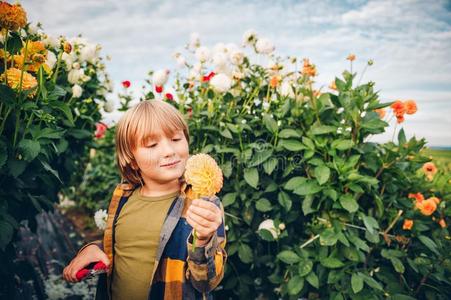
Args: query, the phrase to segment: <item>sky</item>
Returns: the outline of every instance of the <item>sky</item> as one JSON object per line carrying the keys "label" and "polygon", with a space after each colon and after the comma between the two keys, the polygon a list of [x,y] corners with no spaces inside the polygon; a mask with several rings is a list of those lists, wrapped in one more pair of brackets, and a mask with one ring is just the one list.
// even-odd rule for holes
{"label": "sky", "polygon": [[[282,56],[295,56],[300,59],[309,58],[318,68],[317,86],[326,86],[350,64],[345,58],[351,53],[356,54],[357,59],[354,63],[354,70],[360,73],[370,58],[375,64],[368,68],[361,82],[374,81],[382,101],[392,101],[396,99],[413,99],[417,101],[418,111],[415,115],[409,115],[402,125],[408,137],[426,138],[429,146],[451,146],[451,1],[411,0],[387,1],[335,0],[296,1],[236,0],[221,1],[213,0],[202,1],[182,0],[165,1],[137,0],[122,1],[116,0],[21,0],[31,23],[41,22],[46,33],[56,36],[74,37],[80,34],[91,42],[101,44],[103,55],[110,55],[113,59],[107,63],[107,69],[115,84],[115,92],[120,91],[120,81],[130,80],[137,96],[149,71],[164,68],[175,69],[174,52],[183,50],[192,32],[199,33],[203,46],[212,47],[219,42],[241,44],[243,32],[253,28],[259,36],[268,38],[275,44],[277,53]],[[376,136],[373,141],[391,140],[394,124],[383,134]]]}

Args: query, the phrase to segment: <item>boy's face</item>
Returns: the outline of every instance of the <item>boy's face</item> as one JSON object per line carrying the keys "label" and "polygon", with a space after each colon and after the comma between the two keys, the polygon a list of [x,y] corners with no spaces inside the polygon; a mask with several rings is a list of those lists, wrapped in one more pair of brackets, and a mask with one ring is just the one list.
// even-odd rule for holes
{"label": "boy's face", "polygon": [[137,165],[145,182],[150,183],[154,182],[160,184],[164,184],[179,178],[183,175],[186,162],[189,156],[189,150],[188,143],[182,130],[174,132],[176,133],[172,136],[166,136],[162,131],[156,133],[154,138],[148,139],[144,144],[137,147],[133,154]]}

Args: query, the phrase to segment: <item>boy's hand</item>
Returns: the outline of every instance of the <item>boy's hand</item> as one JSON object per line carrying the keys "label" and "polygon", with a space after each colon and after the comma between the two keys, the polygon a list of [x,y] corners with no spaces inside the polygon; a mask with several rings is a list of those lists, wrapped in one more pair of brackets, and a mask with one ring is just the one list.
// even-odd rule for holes
{"label": "boy's hand", "polygon": [[66,281],[74,283],[78,281],[76,277],[76,273],[91,263],[101,261],[108,267],[110,263],[107,256],[98,246],[94,245],[90,245],[81,251],[70,263],[63,271],[63,277]]}
{"label": "boy's hand", "polygon": [[198,240],[195,246],[201,246],[209,241],[210,237],[214,234],[222,222],[222,213],[221,209],[212,202],[207,201],[202,199],[194,199],[188,209],[186,218],[188,223],[196,230]]}

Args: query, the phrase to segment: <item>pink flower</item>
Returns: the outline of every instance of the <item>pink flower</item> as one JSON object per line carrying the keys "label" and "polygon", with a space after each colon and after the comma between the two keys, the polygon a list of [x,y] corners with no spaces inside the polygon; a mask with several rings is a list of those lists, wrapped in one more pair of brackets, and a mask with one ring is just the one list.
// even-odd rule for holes
{"label": "pink flower", "polygon": [[103,138],[107,129],[108,129],[107,125],[101,122],[97,122],[96,125],[95,138],[100,139],[98,138]]}

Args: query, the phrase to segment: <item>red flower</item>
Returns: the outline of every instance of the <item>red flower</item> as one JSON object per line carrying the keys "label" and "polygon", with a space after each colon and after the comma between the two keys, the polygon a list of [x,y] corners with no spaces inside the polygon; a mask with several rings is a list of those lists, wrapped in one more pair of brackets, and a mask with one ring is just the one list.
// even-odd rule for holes
{"label": "red flower", "polygon": [[163,86],[155,86],[155,89],[157,93],[161,93],[163,90]]}
{"label": "red flower", "polygon": [[106,130],[108,129],[107,125],[101,122],[97,123],[96,124],[95,138],[100,139],[98,138],[102,138],[105,134]]}
{"label": "red flower", "polygon": [[129,88],[131,84],[130,81],[126,80],[124,81],[122,81],[122,86],[125,88]]}
{"label": "red flower", "polygon": [[213,72],[211,72],[207,75],[202,77],[202,82],[207,82],[211,80],[211,78],[215,76],[215,73]]}
{"label": "red flower", "polygon": [[168,93],[166,93],[165,96],[166,99],[169,100],[173,101],[174,99],[172,94]]}
{"label": "red flower", "polygon": [[187,107],[188,118],[191,118],[193,113],[192,114],[192,109],[190,106],[188,109]]}

